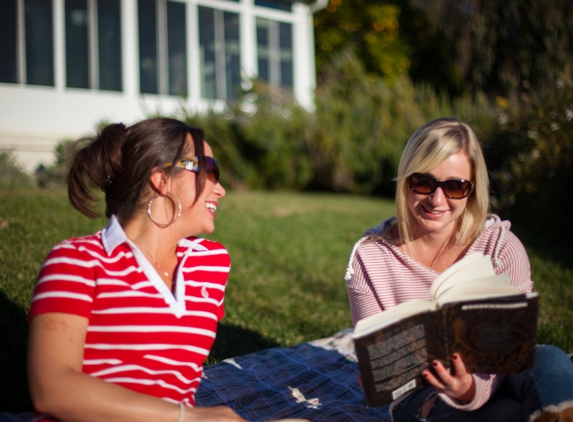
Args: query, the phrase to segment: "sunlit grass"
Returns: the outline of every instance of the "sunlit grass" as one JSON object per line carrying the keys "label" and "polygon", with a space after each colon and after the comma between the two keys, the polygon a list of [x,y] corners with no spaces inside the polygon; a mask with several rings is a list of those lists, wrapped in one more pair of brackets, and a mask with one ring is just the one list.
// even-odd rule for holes
{"label": "sunlit grass", "polygon": [[[329,335],[351,325],[344,275],[350,251],[365,229],[377,225],[381,220],[395,214],[393,201],[348,195],[288,193],[235,192],[221,200],[217,215],[215,232],[208,237],[222,242],[228,249],[233,261],[226,299],[226,313],[209,363],[274,346],[288,346]],[[35,279],[41,264],[53,245],[66,238],[93,233],[107,225],[107,219],[89,220],[71,207],[64,190],[35,190],[0,191],[0,384],[14,393],[12,399],[4,397],[0,400],[0,410],[25,410],[29,404],[26,397],[25,364],[26,332],[25,313],[28,309]],[[571,307],[573,296],[573,247],[558,247],[526,233],[520,233],[530,256],[535,287],[541,295],[538,342],[558,345],[569,352],[573,351],[573,311]]]}

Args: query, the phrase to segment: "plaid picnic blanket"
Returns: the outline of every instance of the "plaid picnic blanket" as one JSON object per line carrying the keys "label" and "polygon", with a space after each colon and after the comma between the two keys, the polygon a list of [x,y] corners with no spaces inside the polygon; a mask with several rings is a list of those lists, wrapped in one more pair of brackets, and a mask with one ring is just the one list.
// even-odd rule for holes
{"label": "plaid picnic blanket", "polygon": [[367,408],[364,401],[363,391],[358,382],[358,367],[351,338],[352,330],[348,328],[329,337],[286,348],[274,348],[222,361],[214,365],[205,367],[204,377],[196,394],[196,401],[199,406],[227,405],[231,407],[244,418],[249,421],[270,421],[286,418],[301,418],[316,422],[354,421],[352,422],[390,421],[387,407],[377,408]]}
{"label": "plaid picnic blanket", "polygon": [[[387,407],[377,408],[366,408],[362,390],[358,382],[358,369],[351,337],[352,329],[347,329],[325,338],[290,347],[268,349],[243,356],[227,359],[216,364],[205,367],[204,375],[196,395],[197,406],[227,405],[231,407],[245,419],[252,422],[277,420],[287,418],[300,418],[315,422],[334,422],[341,421],[364,422],[381,422],[390,421]],[[29,422],[33,414],[13,414],[0,412],[0,422]]]}

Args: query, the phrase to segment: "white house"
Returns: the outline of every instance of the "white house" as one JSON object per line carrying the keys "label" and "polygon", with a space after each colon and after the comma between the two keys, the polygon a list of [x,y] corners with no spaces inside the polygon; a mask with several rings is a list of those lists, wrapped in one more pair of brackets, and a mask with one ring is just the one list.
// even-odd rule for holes
{"label": "white house", "polygon": [[0,0],[0,151],[11,151],[23,167],[31,173],[40,163],[51,164],[55,145],[61,140],[79,137],[92,132],[99,122],[132,123],[154,113],[175,116],[202,111],[210,108],[223,109],[227,101],[237,96],[237,89],[252,77],[291,90],[298,104],[312,108],[315,83],[313,13],[326,6],[328,0]]}

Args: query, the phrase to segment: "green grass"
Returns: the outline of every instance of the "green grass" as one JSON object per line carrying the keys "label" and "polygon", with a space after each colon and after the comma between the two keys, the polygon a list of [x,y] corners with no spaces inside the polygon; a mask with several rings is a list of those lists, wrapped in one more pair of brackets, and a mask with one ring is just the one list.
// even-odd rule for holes
{"label": "green grass", "polygon": [[[394,214],[394,205],[392,201],[346,195],[322,194],[234,192],[223,199],[217,212],[216,231],[208,237],[222,242],[228,248],[233,262],[226,299],[226,316],[221,325],[216,343],[208,362],[213,363],[225,358],[277,346],[288,346],[329,335],[351,325],[344,276],[350,250],[365,228],[374,226],[381,220]],[[0,387],[11,394],[0,394],[0,411],[24,411],[30,409],[25,380],[26,313],[39,267],[52,246],[65,238],[92,233],[106,225],[106,219],[89,220],[71,207],[63,190],[0,190]],[[560,247],[519,231],[530,256],[535,287],[541,294],[541,309],[538,342],[558,345],[569,352],[573,351],[573,311],[570,305],[573,294],[569,284],[573,279],[573,246]]]}

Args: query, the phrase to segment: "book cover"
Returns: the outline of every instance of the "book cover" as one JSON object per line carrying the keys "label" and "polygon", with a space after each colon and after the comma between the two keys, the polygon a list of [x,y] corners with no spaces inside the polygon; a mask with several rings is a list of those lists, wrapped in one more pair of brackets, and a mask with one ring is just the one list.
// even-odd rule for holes
{"label": "book cover", "polygon": [[[448,299],[441,304],[438,296],[430,301],[411,301],[359,322],[356,327],[353,337],[367,405],[372,406],[386,405],[408,392],[428,383],[421,374],[424,369],[432,370],[431,361],[438,360],[448,367],[452,367],[451,357],[454,352],[460,354],[469,373],[511,374],[524,371],[533,367],[536,337],[539,297],[537,293],[519,293],[516,288],[506,289],[509,280],[505,277],[499,277],[505,287],[501,290],[487,293],[493,279],[489,271],[494,272],[492,268],[479,274],[481,278],[472,283],[484,289],[464,288],[459,301],[450,288],[446,289]],[[447,283],[454,284],[451,270],[446,276],[450,279]],[[474,265],[477,261],[474,255],[468,265]],[[443,278],[437,282],[443,284]]]}

